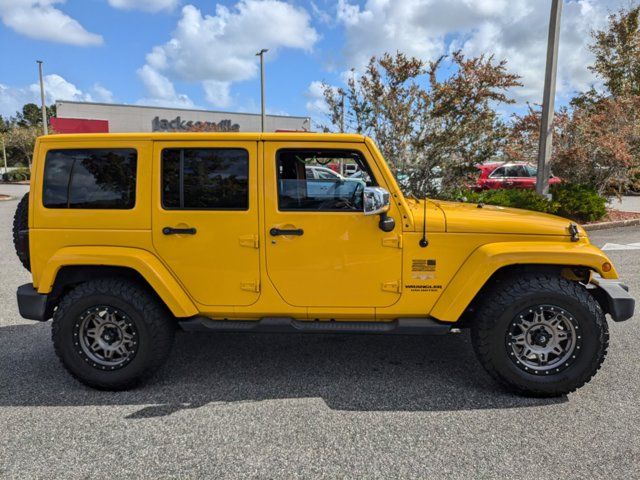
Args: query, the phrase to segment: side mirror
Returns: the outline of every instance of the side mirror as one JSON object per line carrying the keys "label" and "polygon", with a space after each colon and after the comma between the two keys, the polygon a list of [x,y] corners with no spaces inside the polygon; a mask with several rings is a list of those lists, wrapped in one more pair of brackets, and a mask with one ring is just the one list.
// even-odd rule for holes
{"label": "side mirror", "polygon": [[379,187],[365,187],[363,194],[363,210],[365,215],[379,215],[388,212],[390,205],[390,194],[386,189]]}

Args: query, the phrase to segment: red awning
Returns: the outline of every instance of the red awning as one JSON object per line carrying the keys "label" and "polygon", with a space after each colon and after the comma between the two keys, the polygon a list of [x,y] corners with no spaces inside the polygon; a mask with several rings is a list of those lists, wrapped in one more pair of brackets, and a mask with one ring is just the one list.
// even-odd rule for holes
{"label": "red awning", "polygon": [[56,117],[50,119],[52,130],[56,133],[109,133],[109,122],[105,120],[79,119],[71,118],[54,118]]}

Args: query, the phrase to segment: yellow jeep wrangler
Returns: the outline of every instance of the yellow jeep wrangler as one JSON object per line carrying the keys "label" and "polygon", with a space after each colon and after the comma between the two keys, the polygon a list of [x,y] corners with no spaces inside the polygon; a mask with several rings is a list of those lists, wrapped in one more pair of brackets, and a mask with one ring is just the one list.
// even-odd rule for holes
{"label": "yellow jeep wrangler", "polygon": [[590,243],[583,229],[566,219],[522,210],[471,204],[405,198],[375,144],[366,137],[355,135],[288,133],[260,134],[248,133],[123,134],[53,135],[39,138],[35,148],[30,193],[19,203],[14,222],[14,238],[19,258],[32,274],[32,282],[17,288],[19,311],[24,318],[43,321],[53,318],[52,336],[56,352],[70,374],[90,386],[102,389],[128,389],[153,373],[168,357],[177,326],[187,331],[403,334],[442,334],[470,327],[473,346],[483,367],[497,380],[519,393],[546,396],[565,394],[587,383],[602,364],[608,347],[607,313],[617,322],[633,317],[634,303],[609,259]]}

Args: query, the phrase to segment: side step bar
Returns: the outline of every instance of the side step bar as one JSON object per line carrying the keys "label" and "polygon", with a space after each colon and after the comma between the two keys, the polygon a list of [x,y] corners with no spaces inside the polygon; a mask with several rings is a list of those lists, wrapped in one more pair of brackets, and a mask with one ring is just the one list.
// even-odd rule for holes
{"label": "side step bar", "polygon": [[440,335],[449,333],[452,328],[452,324],[440,323],[430,318],[400,318],[390,322],[363,322],[327,321],[302,321],[287,317],[265,317],[257,321],[235,320],[215,320],[205,317],[196,317],[178,322],[182,329],[186,331],[246,332],[251,333],[346,333],[379,334],[430,335]]}

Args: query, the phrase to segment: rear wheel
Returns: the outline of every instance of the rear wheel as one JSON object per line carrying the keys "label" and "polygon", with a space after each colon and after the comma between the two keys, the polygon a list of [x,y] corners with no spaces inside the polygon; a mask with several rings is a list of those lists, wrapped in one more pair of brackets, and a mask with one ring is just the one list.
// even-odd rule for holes
{"label": "rear wheel", "polygon": [[472,342],[479,361],[490,375],[511,389],[523,394],[538,396],[556,396],[572,392],[589,381],[600,367],[607,353],[608,341],[608,330],[603,311],[595,299],[579,284],[551,274],[527,274],[518,277],[512,276],[493,287],[484,300],[472,325]]}
{"label": "rear wheel", "polygon": [[87,282],[79,285],[64,296],[53,316],[52,336],[56,352],[65,367],[75,378],[94,388],[112,390],[126,389],[135,386],[155,372],[168,357],[174,337],[175,324],[169,312],[152,295],[136,284],[127,280],[115,279],[104,279]]}
{"label": "rear wheel", "polygon": [[13,240],[16,253],[20,261],[25,268],[30,272],[30,256],[28,240],[28,215],[29,193],[26,193],[18,204],[14,215],[13,224]]}

